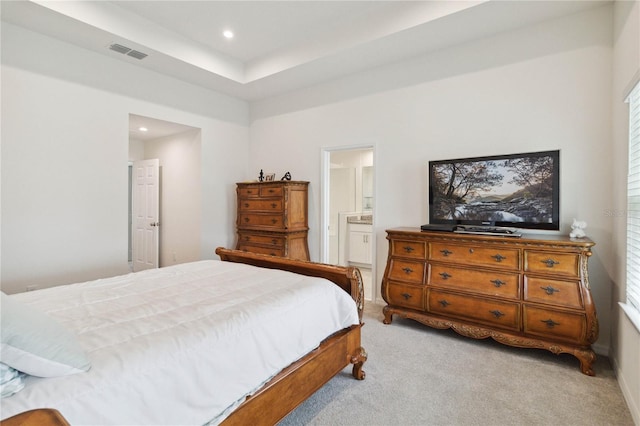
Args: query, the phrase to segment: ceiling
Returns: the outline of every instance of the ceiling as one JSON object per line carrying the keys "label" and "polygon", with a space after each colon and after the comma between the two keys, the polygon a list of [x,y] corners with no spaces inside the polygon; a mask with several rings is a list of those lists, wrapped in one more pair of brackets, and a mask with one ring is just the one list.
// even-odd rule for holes
{"label": "ceiling", "polygon": [[[301,1],[21,1],[2,1],[1,10],[3,20],[117,59],[141,66],[197,85],[249,101],[261,100],[372,68],[398,62],[449,46],[602,5],[605,1],[494,0],[490,1]],[[141,60],[108,48],[114,43],[148,55]],[[235,33],[234,39],[224,39],[222,32],[228,29]]]}

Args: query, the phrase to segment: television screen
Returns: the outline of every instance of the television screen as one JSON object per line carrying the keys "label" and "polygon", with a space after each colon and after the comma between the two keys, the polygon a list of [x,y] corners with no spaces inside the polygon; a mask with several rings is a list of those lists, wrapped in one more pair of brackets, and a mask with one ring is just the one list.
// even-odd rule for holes
{"label": "television screen", "polygon": [[429,161],[429,223],[434,224],[459,225],[473,225],[552,230],[559,230],[559,150],[551,151],[436,161]]}

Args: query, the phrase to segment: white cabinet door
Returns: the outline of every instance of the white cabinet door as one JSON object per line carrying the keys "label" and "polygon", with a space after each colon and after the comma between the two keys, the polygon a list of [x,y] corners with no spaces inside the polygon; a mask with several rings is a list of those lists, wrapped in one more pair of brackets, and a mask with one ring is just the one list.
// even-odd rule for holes
{"label": "white cabinet door", "polygon": [[351,231],[349,234],[349,262],[369,264],[371,263],[371,232]]}

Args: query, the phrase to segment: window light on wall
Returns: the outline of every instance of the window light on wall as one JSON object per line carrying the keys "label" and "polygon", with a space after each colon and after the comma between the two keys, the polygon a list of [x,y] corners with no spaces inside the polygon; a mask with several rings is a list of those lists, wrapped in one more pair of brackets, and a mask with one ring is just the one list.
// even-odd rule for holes
{"label": "window light on wall", "polygon": [[640,82],[638,82],[632,90],[627,99],[629,106],[629,135],[627,205],[627,233],[626,304],[621,304],[635,325],[640,329]]}

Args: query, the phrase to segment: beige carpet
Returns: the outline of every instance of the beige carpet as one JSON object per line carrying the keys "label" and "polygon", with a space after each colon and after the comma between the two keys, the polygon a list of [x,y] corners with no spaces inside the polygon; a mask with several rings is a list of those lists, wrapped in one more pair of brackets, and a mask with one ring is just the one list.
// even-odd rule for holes
{"label": "beige carpet", "polygon": [[475,340],[463,337],[450,330],[435,330],[413,321],[395,317],[392,325],[383,325],[381,306],[371,304],[366,307],[362,340],[369,357],[363,368],[367,374],[365,381],[353,380],[348,367],[281,422],[280,426],[305,425],[614,425],[633,425],[633,421],[607,358],[599,357],[595,365],[596,377],[589,377],[580,373],[578,360],[570,355],[556,355],[544,350],[510,348],[490,340]]}

